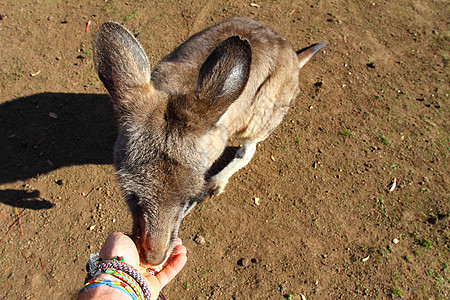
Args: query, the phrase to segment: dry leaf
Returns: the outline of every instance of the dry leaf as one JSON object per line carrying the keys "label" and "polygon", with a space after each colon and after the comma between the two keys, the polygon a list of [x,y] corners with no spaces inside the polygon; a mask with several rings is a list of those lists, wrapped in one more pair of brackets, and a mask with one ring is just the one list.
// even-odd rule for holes
{"label": "dry leaf", "polygon": [[395,190],[397,183],[397,179],[394,177],[391,182],[388,186],[388,190],[389,192],[393,192]]}

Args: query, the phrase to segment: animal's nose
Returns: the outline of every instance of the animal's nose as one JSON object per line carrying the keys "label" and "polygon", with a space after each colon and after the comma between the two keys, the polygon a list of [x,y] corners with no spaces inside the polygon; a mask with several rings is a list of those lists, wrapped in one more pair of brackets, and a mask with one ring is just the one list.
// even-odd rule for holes
{"label": "animal's nose", "polygon": [[147,255],[147,260],[148,264],[154,266],[158,266],[163,263],[165,262],[167,255],[167,251],[158,251],[156,252],[148,252]]}

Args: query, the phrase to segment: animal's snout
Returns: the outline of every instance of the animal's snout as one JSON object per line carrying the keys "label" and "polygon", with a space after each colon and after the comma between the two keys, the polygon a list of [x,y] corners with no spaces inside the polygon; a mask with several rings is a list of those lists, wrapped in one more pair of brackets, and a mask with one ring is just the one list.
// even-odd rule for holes
{"label": "animal's snout", "polygon": [[168,251],[158,252],[151,252],[151,251],[147,253],[147,255],[146,259],[148,263],[146,264],[153,266],[158,266],[162,264],[166,261],[166,259],[168,256]]}
{"label": "animal's snout", "polygon": [[141,239],[135,242],[140,256],[140,264],[147,266],[158,266],[164,263],[169,256],[170,246],[169,242],[158,241],[153,238],[149,239]]}
{"label": "animal's snout", "polygon": [[147,216],[144,209],[135,209],[133,214],[135,220],[133,232],[133,239],[136,245],[140,258],[140,263],[145,266],[152,267],[158,266],[164,263],[170,254],[173,245],[172,236],[176,236],[176,234],[172,234],[174,229],[173,227],[178,224],[167,222],[163,222],[167,218],[151,218]]}

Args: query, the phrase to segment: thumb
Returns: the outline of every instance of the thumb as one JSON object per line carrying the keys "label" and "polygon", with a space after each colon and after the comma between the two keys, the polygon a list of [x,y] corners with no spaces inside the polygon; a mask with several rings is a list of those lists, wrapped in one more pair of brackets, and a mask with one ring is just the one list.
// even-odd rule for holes
{"label": "thumb", "polygon": [[162,288],[168,284],[181,270],[187,262],[187,249],[182,245],[177,245],[174,249],[170,257],[169,256],[169,261],[165,268],[159,272],[156,276],[160,283]]}
{"label": "thumb", "polygon": [[151,275],[146,272],[143,275],[147,282],[149,286],[151,293],[151,300],[157,299],[157,298],[161,289],[165,287],[181,270],[187,262],[187,258],[186,254],[187,252],[186,248],[182,245],[177,245],[174,249],[165,266],[157,275]]}

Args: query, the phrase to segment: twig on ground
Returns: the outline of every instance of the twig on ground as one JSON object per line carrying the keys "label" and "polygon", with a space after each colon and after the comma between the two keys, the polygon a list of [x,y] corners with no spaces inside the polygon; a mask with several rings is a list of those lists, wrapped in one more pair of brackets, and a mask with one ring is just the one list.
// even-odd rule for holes
{"label": "twig on ground", "polygon": [[42,259],[41,258],[40,256],[39,258],[40,262],[43,276],[46,278],[49,283],[50,286],[50,281],[46,274],[45,275],[45,271]]}
{"label": "twig on ground", "polygon": [[18,216],[18,217],[9,227],[7,231],[0,241],[0,242],[4,240],[4,239],[8,234],[14,226],[15,225],[19,224],[20,221],[21,223],[21,219],[25,217],[27,214],[27,213],[23,215],[20,215],[26,210],[24,209]]}
{"label": "twig on ground", "polygon": [[20,215],[17,208],[18,207],[14,207],[15,214],[17,218],[19,226],[20,226],[20,230],[22,237],[23,235],[23,229]]}
{"label": "twig on ground", "polygon": [[92,187],[90,191],[84,196],[87,197],[94,191],[95,187]]}
{"label": "twig on ground", "polygon": [[25,258],[27,263],[28,263],[32,260],[28,258],[27,258],[23,252],[21,251],[20,250],[20,254]]}

